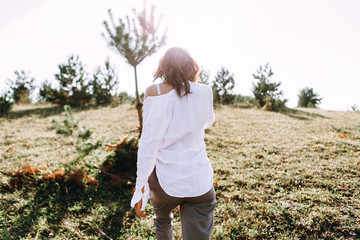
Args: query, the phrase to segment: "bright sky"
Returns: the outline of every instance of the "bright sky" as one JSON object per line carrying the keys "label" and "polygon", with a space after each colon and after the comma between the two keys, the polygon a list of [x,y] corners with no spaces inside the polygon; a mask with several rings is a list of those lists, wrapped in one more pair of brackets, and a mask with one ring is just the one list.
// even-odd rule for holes
{"label": "bright sky", "polygon": [[[269,63],[274,72],[273,81],[280,81],[285,98],[289,99],[288,106],[292,107],[296,106],[300,89],[311,86],[323,99],[320,108],[330,110],[351,110],[352,105],[360,106],[360,78],[358,74],[360,63],[360,0],[198,0],[148,0],[147,5],[156,4],[158,13],[164,14],[162,25],[169,28],[167,45],[156,54],[145,60],[138,68],[139,88],[142,93],[152,82],[152,75],[162,54],[170,47],[177,46],[186,48],[200,65],[209,70],[213,78],[221,66],[228,68],[235,76],[235,93],[250,96],[253,79],[252,74],[262,65]],[[107,9],[111,9],[115,19],[128,15],[132,16],[132,8],[142,9],[143,0],[52,0],[18,0],[10,1],[0,0],[0,89],[6,89],[6,79],[11,78],[15,70],[27,70],[34,77],[38,86],[46,79],[55,82],[54,75],[58,70],[58,64],[65,63],[71,54],[78,54],[90,73],[98,67],[103,65],[107,56],[118,69],[120,83],[119,90],[134,94],[134,78],[132,69],[126,64],[122,57],[108,48],[101,34],[105,31],[102,21],[108,19]]]}

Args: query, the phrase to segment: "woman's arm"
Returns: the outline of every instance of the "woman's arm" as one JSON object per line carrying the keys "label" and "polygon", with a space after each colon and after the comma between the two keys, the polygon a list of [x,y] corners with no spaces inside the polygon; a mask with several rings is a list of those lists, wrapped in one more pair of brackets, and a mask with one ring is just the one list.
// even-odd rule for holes
{"label": "woman's arm", "polygon": [[208,86],[209,92],[209,114],[208,119],[205,125],[205,129],[211,127],[215,120],[215,116],[213,106],[213,93],[211,88],[209,87]]}
{"label": "woman's arm", "polygon": [[[141,210],[144,210],[147,202],[149,193],[148,178],[152,172],[155,166],[158,150],[168,127],[169,119],[167,108],[168,103],[162,99],[155,98],[144,101],[144,113],[142,135],[139,142],[137,165],[137,175],[135,191],[131,202],[131,206]],[[158,95],[156,94],[158,93],[151,88],[155,85],[148,87],[145,93],[145,97]],[[138,212],[141,216],[141,211]]]}

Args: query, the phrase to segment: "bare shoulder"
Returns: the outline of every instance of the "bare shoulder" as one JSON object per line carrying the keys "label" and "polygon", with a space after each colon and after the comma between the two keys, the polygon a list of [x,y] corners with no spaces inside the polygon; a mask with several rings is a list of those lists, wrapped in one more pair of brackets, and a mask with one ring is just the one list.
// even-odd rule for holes
{"label": "bare shoulder", "polygon": [[149,96],[156,96],[157,94],[157,92],[155,84],[152,85],[148,87],[147,88],[145,91],[144,99],[145,98],[147,98]]}
{"label": "bare shoulder", "polygon": [[[157,96],[159,95],[157,91],[156,84],[154,84],[150,86],[145,90],[145,94],[144,98],[147,98],[149,96]],[[161,94],[160,95],[166,94],[167,93],[174,89],[174,87],[167,83],[161,83],[160,86],[160,90]]]}

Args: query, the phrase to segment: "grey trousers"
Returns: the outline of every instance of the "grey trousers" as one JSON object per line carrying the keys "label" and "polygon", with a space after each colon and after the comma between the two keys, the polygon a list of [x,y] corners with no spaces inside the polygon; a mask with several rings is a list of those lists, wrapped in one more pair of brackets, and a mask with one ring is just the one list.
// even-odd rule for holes
{"label": "grey trousers", "polygon": [[214,188],[202,196],[185,198],[180,198],[172,197],[166,194],[159,184],[155,171],[155,169],[148,179],[150,190],[150,197],[155,213],[154,222],[156,234],[156,238],[159,240],[165,240],[172,239],[173,232],[172,221],[173,216],[172,211],[180,204],[180,214],[182,230],[182,236],[184,240],[201,240],[210,239],[214,221],[214,211],[216,204],[216,200]]}

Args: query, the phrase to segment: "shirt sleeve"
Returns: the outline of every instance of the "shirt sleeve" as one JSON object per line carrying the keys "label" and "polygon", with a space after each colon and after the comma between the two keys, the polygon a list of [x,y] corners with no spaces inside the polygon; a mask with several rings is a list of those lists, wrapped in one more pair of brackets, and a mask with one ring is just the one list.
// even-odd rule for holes
{"label": "shirt sleeve", "polygon": [[211,88],[209,87],[208,86],[209,92],[209,114],[207,122],[205,124],[205,129],[210,128],[214,122],[215,120],[215,116],[213,108],[213,93]]}
{"label": "shirt sleeve", "polygon": [[[148,98],[144,101],[143,124],[142,134],[140,139],[137,160],[137,174],[135,192],[131,201],[131,208],[141,199],[143,199],[141,210],[144,210],[149,197],[148,184],[148,178],[152,172],[155,166],[158,151],[169,124],[171,115],[169,112],[169,102],[163,99],[157,99],[160,98],[156,96]],[[145,187],[145,192],[140,191]]]}

